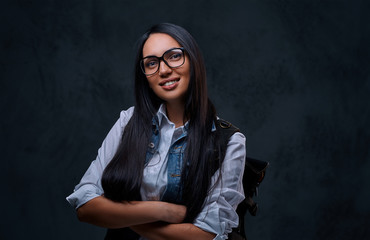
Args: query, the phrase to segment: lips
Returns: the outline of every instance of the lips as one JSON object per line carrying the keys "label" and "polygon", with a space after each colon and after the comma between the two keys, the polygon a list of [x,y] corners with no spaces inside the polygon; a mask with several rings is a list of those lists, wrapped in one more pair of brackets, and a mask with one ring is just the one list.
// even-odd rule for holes
{"label": "lips", "polygon": [[169,79],[161,81],[159,84],[162,88],[163,89],[167,91],[173,90],[174,89],[178,86],[180,79],[178,78],[171,78],[173,79]]}
{"label": "lips", "polygon": [[179,81],[179,79],[177,79],[173,78],[175,79],[170,79],[164,80],[159,83],[160,86],[169,86]]}

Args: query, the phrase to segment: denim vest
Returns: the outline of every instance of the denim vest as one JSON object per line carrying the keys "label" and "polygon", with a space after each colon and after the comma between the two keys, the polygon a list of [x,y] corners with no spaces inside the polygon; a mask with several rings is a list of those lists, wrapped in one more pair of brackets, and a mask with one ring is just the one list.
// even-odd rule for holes
{"label": "denim vest", "polygon": [[[168,155],[167,168],[167,185],[165,190],[161,198],[161,201],[180,204],[182,201],[182,194],[181,177],[183,165],[185,151],[187,143],[186,141],[187,133],[187,127],[185,124],[183,133],[172,143],[169,149]],[[153,126],[151,139],[147,149],[145,163],[146,166],[150,160],[153,156],[158,150],[160,140],[160,136],[159,125],[158,117],[154,117],[152,121]]]}
{"label": "denim vest", "polygon": [[[183,165],[183,161],[185,149],[186,148],[187,126],[184,126],[184,131],[169,148],[167,166],[168,171],[167,174],[167,185],[165,190],[161,197],[161,201],[169,202],[174,203],[181,204],[182,200],[182,195],[181,176]],[[147,150],[146,154],[145,165],[147,165],[153,156],[158,150],[160,140],[159,121],[156,115],[152,120],[152,135]],[[119,239],[136,240],[141,237],[130,229],[131,228],[125,227],[127,228],[112,229],[108,229],[104,240],[114,240]]]}

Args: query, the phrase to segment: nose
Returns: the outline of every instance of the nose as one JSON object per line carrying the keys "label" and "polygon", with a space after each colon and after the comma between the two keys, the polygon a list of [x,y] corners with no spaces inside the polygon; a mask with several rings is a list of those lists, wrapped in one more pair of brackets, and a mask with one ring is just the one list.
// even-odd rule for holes
{"label": "nose", "polygon": [[164,76],[172,72],[172,69],[162,60],[161,62],[160,60],[159,71],[158,69],[159,73],[160,76]]}

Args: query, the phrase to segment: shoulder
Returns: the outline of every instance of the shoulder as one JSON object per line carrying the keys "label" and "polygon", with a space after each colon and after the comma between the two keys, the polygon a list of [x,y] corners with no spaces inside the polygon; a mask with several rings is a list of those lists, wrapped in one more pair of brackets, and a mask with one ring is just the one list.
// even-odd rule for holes
{"label": "shoulder", "polygon": [[239,132],[235,132],[230,138],[229,140],[229,144],[234,143],[234,144],[238,144],[245,145],[246,139],[245,135],[243,133]]}
{"label": "shoulder", "polygon": [[119,120],[121,127],[125,127],[126,126],[128,122],[131,118],[134,112],[134,106],[131,107],[125,110],[123,110],[120,112],[120,116]]}

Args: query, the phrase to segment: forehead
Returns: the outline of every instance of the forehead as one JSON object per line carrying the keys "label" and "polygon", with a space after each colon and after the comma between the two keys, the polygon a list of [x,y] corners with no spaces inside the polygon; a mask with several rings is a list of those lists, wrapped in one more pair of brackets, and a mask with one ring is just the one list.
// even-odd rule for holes
{"label": "forehead", "polygon": [[158,56],[162,56],[164,52],[171,48],[181,47],[181,45],[173,38],[167,34],[161,33],[154,33],[149,36],[143,47],[143,57],[145,57],[151,55]]}

